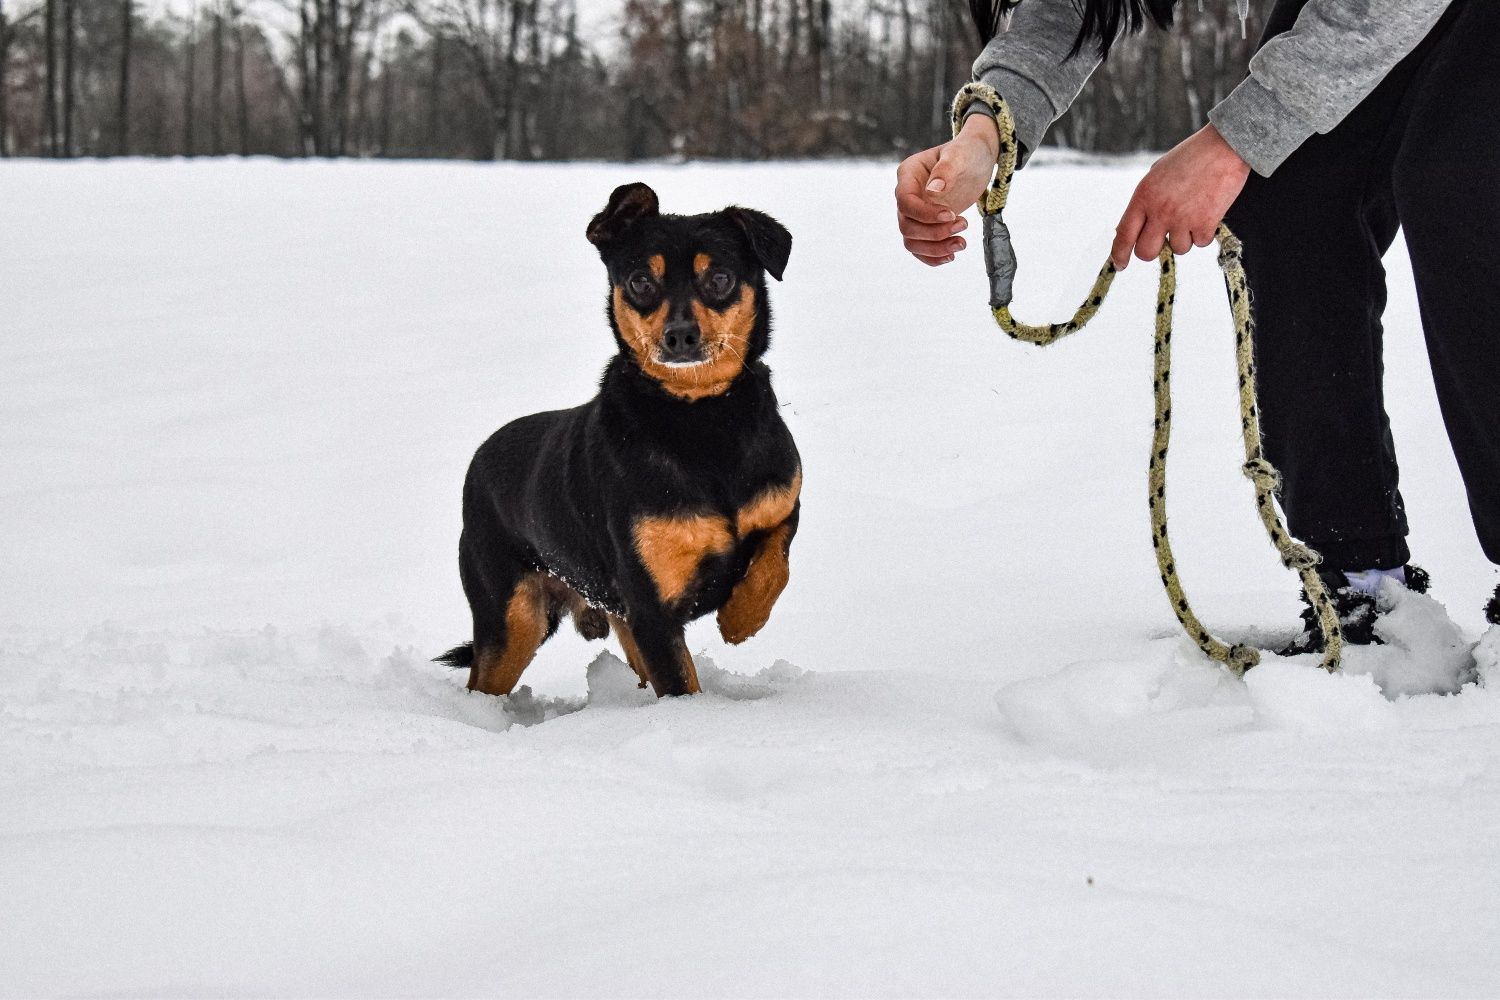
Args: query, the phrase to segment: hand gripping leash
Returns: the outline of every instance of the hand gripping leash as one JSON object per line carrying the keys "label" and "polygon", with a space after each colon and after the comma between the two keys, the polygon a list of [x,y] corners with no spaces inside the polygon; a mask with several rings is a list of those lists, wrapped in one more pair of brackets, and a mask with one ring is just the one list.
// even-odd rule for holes
{"label": "hand gripping leash", "polygon": [[[1335,609],[1317,570],[1320,554],[1288,535],[1272,497],[1279,485],[1279,473],[1263,455],[1256,397],[1251,314],[1239,240],[1222,224],[1216,235],[1235,329],[1241,423],[1246,458],[1241,471],[1253,482],[1259,515],[1284,565],[1299,572],[1325,641],[1322,665],[1328,672],[1338,671],[1343,641]],[[994,179],[978,203],[982,215],[984,255],[990,283],[990,305],[996,323],[1009,337],[1044,347],[1083,328],[1097,313],[1117,274],[1113,262],[1106,262],[1082,304],[1067,322],[1034,326],[1017,321],[1010,312],[1016,260],[1008,229],[1001,218],[1018,158],[1014,122],[1006,103],[992,87],[977,81],[964,86],[955,97],[952,113],[953,134],[957,135],[966,109],[977,100],[994,110],[1000,137],[998,163]],[[1175,254],[1165,245],[1159,256],[1160,273],[1155,322],[1154,390],[1156,411],[1148,478],[1152,539],[1163,585],[1180,625],[1204,653],[1239,675],[1260,661],[1260,650],[1244,644],[1230,645],[1210,634],[1193,612],[1180,582],[1168,536],[1166,506],[1166,465],[1171,426],[1170,353],[1176,282]]]}

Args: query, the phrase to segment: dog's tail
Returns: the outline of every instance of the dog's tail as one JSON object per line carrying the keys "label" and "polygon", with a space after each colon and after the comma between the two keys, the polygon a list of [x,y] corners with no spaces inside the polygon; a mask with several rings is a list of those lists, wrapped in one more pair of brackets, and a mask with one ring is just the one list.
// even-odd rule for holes
{"label": "dog's tail", "polygon": [[474,658],[473,642],[468,642],[453,648],[433,659],[433,662],[443,663],[453,668],[463,668],[472,666]]}

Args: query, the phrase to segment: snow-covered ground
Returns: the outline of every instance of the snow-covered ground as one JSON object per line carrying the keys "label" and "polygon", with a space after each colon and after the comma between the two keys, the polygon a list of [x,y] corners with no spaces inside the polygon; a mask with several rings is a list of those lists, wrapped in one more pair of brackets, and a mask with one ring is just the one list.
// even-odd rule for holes
{"label": "snow-covered ground", "polygon": [[[1407,265],[1394,253],[1387,364],[1416,556],[1434,575],[1436,601],[1402,601],[1387,648],[1353,653],[1349,674],[1330,678],[1306,660],[1268,662],[1239,682],[1204,661],[1179,634],[1156,579],[1145,515],[1153,270],[1133,266],[1093,330],[1045,352],[1005,342],[990,325],[978,252],[931,272],[898,247],[888,165],[542,166],[122,162],[0,165],[0,995],[11,996],[844,995],[1496,996],[1500,987],[1500,636],[1476,654],[1492,685],[1397,698],[1461,681],[1495,573],[1480,557],[1431,391]],[[708,692],[668,703],[641,697],[610,646],[559,634],[509,701],[473,695],[427,658],[466,636],[455,562],[460,482],[471,450],[504,420],[585,400],[612,345],[603,321],[604,277],[582,228],[618,182],[648,180],[671,211],[748,204],[778,215],[796,235],[769,361],[805,464],[804,506],[790,586],[761,636],[726,650],[708,621],[689,630]],[[1197,251],[1184,262],[1170,503],[1179,563],[1202,616],[1226,636],[1272,642],[1292,631],[1297,589],[1263,538],[1238,466],[1231,338],[1212,256]],[[1141,164],[1039,163],[1018,181],[1011,217],[1021,245],[1020,312],[1065,315],[1090,279]]]}

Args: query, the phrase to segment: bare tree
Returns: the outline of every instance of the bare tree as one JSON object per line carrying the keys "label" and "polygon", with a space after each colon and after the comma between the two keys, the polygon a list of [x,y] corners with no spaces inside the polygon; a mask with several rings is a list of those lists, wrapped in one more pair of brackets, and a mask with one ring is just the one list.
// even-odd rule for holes
{"label": "bare tree", "polygon": [[0,159],[9,155],[9,124],[8,89],[5,85],[9,69],[9,52],[13,30],[4,7],[4,0],[0,0]]}
{"label": "bare tree", "polygon": [[71,158],[74,154],[74,124],[76,116],[75,95],[76,70],[75,63],[77,32],[76,0],[63,0],[63,59],[62,156]]}
{"label": "bare tree", "polygon": [[56,46],[58,0],[45,0],[45,26],[44,30],[45,66],[44,116],[45,120],[45,153],[50,156],[57,156],[60,144],[60,132],[58,118],[58,92]]}
{"label": "bare tree", "polygon": [[0,157],[8,157],[11,153],[9,90],[5,85],[10,69],[10,53],[17,31],[38,12],[35,8],[18,16],[13,13],[7,15],[4,0],[0,0]]}
{"label": "bare tree", "polygon": [[196,58],[198,15],[196,1],[191,8],[184,45],[184,53],[183,132],[182,154],[191,157],[196,155],[195,131],[196,111],[195,93],[196,89]]}
{"label": "bare tree", "polygon": [[299,132],[304,155],[339,156],[347,153],[357,87],[355,76],[367,63],[361,52],[374,46],[385,9],[377,0],[298,0],[298,30],[291,39],[299,85],[296,91]]}
{"label": "bare tree", "polygon": [[[831,100],[829,70],[829,38],[831,33],[832,11],[830,0],[808,0],[808,29],[817,102],[819,106],[826,106]],[[942,4],[936,6],[941,10]]]}
{"label": "bare tree", "polygon": [[225,20],[223,4],[216,1],[212,15],[210,95],[209,99],[210,115],[210,151],[213,156],[223,155],[224,150],[222,125],[223,121],[224,45]]}
{"label": "bare tree", "polygon": [[525,129],[519,110],[526,89],[522,72],[525,44],[531,39],[539,49],[539,20],[541,8],[539,0],[430,0],[423,8],[411,7],[434,37],[457,45],[464,56],[464,62],[485,101],[488,114],[488,156],[496,159],[525,155]]}
{"label": "bare tree", "polygon": [[130,154],[130,96],[133,24],[135,19],[134,0],[123,0],[122,7],[120,57],[116,120],[117,128],[116,154],[123,156]]}
{"label": "bare tree", "polygon": [[249,131],[250,111],[247,91],[246,56],[246,29],[242,21],[243,13],[242,8],[234,7],[230,9],[234,27],[235,52],[234,56],[235,64],[234,68],[236,92],[238,151],[241,156],[249,156]]}
{"label": "bare tree", "polygon": [[442,138],[442,92],[445,66],[444,59],[447,47],[447,40],[443,32],[439,31],[434,34],[431,45],[431,59],[429,81],[427,91],[428,126],[427,145],[429,149],[441,148]]}

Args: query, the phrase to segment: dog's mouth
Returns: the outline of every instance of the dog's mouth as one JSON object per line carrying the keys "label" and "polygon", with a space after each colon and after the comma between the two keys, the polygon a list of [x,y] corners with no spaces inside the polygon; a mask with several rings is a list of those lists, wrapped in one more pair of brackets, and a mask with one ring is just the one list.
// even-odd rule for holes
{"label": "dog's mouth", "polygon": [[638,351],[635,356],[647,375],[653,378],[670,393],[689,399],[697,399],[724,391],[743,369],[743,352],[726,337],[694,345],[690,356],[685,356],[681,350],[673,351],[659,343],[653,348]]}
{"label": "dog's mouth", "polygon": [[699,343],[688,347],[670,348],[659,344],[653,352],[652,361],[664,367],[678,369],[690,369],[709,364],[716,360],[719,352],[712,346]]}

